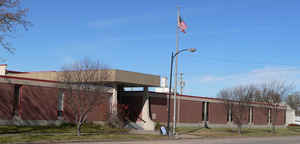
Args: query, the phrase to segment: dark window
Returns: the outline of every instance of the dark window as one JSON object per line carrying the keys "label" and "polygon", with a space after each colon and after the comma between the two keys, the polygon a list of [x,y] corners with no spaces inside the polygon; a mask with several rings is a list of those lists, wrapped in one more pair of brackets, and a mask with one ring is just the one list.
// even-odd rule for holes
{"label": "dark window", "polygon": [[[230,105],[227,109],[227,122],[231,122],[232,120],[232,114],[231,107]],[[229,118],[229,117],[231,117],[230,121]]]}
{"label": "dark window", "polygon": [[270,111],[270,122],[272,125],[272,113],[273,113],[271,108]]}
{"label": "dark window", "polygon": [[254,115],[253,106],[251,110],[252,111],[252,115],[251,120],[253,124],[254,122]]}
{"label": "dark window", "polygon": [[204,113],[205,107],[205,102],[202,102],[202,121],[206,120],[204,119],[205,115],[205,111]]}
{"label": "dark window", "polygon": [[286,110],[284,110],[284,124],[286,124]]}
{"label": "dark window", "polygon": [[207,106],[206,117],[206,121],[210,120],[209,119],[209,102],[207,102]]}
{"label": "dark window", "polygon": [[64,92],[62,91],[60,91],[58,97],[58,105],[57,116],[63,116],[64,102]]}
{"label": "dark window", "polygon": [[20,104],[20,93],[21,85],[15,85],[14,90],[14,97],[13,112],[14,117],[15,116],[19,116]]}
{"label": "dark window", "polygon": [[253,119],[252,120],[253,114],[252,112],[252,118],[251,115],[252,107],[249,107],[248,114],[249,112],[248,117],[248,123],[252,122],[250,121],[254,122],[252,121]]}

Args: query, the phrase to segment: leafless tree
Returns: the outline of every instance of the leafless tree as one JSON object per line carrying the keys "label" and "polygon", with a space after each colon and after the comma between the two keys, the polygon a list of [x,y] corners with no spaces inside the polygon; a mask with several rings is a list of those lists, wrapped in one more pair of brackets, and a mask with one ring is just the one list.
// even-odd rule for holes
{"label": "leafless tree", "polygon": [[218,97],[224,100],[224,104],[226,113],[231,116],[233,123],[237,125],[238,129],[238,133],[241,134],[242,126],[243,122],[247,120],[247,117],[250,104],[253,98],[257,91],[255,87],[251,85],[247,85],[249,86],[239,86],[234,88],[224,89],[219,92]]}
{"label": "leafless tree", "polygon": [[88,59],[83,60],[69,65],[65,65],[62,69],[62,73],[61,71],[57,79],[62,82],[63,88],[66,94],[66,98],[64,98],[66,103],[71,109],[74,114],[75,118],[75,122],[77,126],[77,135],[80,136],[80,132],[82,125],[86,122],[89,112],[94,111],[95,107],[104,102],[104,99],[106,95],[107,88],[103,86],[103,81],[105,81],[109,75],[104,66],[100,65],[100,63],[92,61]]}
{"label": "leafless tree", "polygon": [[287,96],[287,98],[285,100],[286,104],[288,104],[291,108],[295,110],[296,114],[300,113],[299,112],[298,108],[300,105],[300,92],[296,92],[294,93],[293,93]]}
{"label": "leafless tree", "polygon": [[30,22],[26,20],[26,16],[28,12],[28,9],[21,8],[20,4],[20,0],[0,0],[0,45],[6,50],[11,53],[13,53],[15,49],[10,46],[9,42],[6,41],[6,38],[12,33],[16,31],[19,25],[20,26],[26,29],[32,24]]}
{"label": "leafless tree", "polygon": [[267,108],[265,113],[267,117],[269,114],[269,109],[271,113],[272,128],[272,132],[275,133],[275,128],[279,113],[284,106],[282,103],[283,99],[289,95],[293,89],[295,87],[291,84],[287,84],[286,82],[282,81],[271,81],[263,84],[259,87],[260,95],[257,95],[256,100],[256,101],[264,103],[268,109]]}

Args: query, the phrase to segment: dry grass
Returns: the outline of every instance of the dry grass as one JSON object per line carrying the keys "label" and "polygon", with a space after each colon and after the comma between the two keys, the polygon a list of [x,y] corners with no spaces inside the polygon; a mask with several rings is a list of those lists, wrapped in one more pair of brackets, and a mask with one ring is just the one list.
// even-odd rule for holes
{"label": "dry grass", "polygon": [[116,140],[120,141],[137,140],[147,140],[160,139],[165,137],[157,135],[150,135],[142,134],[144,135],[136,134],[132,134],[128,133],[128,130],[124,129],[115,129],[104,126],[98,125],[86,124],[82,129],[82,136],[76,136],[75,129],[77,128],[73,125],[65,125],[57,127],[58,126],[0,126],[0,143],[23,143],[36,142],[41,143],[45,142],[49,143],[54,142],[62,142],[83,141],[109,141]]}
{"label": "dry grass", "polygon": [[187,134],[197,136],[204,138],[207,137],[207,138],[224,137],[255,137],[274,136],[293,136],[300,135],[300,127],[276,128],[276,133],[272,133],[271,129],[269,128],[244,128],[242,129],[242,133],[241,135],[237,133],[237,129],[225,128],[214,128],[210,129],[200,128],[189,128],[185,127],[187,128],[178,128],[177,131],[180,134]]}

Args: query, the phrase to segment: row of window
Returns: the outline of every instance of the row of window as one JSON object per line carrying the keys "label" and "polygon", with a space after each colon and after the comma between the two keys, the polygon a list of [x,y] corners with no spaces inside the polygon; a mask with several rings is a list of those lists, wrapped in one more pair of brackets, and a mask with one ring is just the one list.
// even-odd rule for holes
{"label": "row of window", "polygon": [[[22,89],[22,85],[15,85],[14,90],[13,97],[14,95],[13,111],[12,115],[15,116],[19,116],[21,108],[21,103]],[[64,104],[64,93],[60,91],[58,97],[57,115],[58,116],[63,116]]]}
{"label": "row of window", "polygon": [[[209,121],[209,104],[210,104],[209,102],[202,102],[202,121]],[[248,122],[250,123],[252,122],[253,124],[254,118],[253,111],[253,107],[249,107],[248,110]],[[228,109],[227,112],[227,122],[232,122],[232,113],[230,109]],[[270,112],[267,116],[267,122],[273,123],[272,122],[272,116]],[[284,111],[284,124],[286,119],[286,114]],[[272,109],[268,108],[267,111],[269,111]],[[206,103],[206,112],[205,109],[205,103]]]}

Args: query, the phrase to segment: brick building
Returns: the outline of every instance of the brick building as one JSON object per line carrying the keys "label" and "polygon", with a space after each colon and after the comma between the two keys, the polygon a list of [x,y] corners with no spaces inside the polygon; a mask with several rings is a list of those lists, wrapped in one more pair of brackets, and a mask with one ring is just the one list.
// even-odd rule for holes
{"label": "brick building", "polygon": [[[74,116],[70,108],[64,102],[67,97],[63,97],[63,93],[57,87],[58,82],[57,77],[58,72],[53,71],[43,72],[20,72],[7,70],[7,65],[0,65],[0,124],[5,125],[9,124],[30,125],[36,125],[59,124],[66,121],[72,121]],[[93,111],[88,114],[88,122],[103,123],[107,118],[106,114],[115,110],[114,106],[118,104],[124,104],[128,105],[129,119],[135,122],[143,128],[147,130],[154,130],[155,122],[166,123],[168,114],[167,93],[161,93],[149,92],[148,87],[160,87],[160,77],[158,76],[133,72],[118,70],[109,70],[110,76],[104,83],[108,89],[107,93],[103,98],[105,102],[97,106]],[[179,126],[196,126],[203,125],[206,121],[210,127],[217,127],[232,126],[232,121],[231,117],[225,109],[222,99],[220,99],[194,96],[181,95],[177,96],[180,101],[180,109],[177,120]],[[266,106],[258,103],[252,103],[245,119],[242,123],[250,127],[264,127],[269,126],[272,122],[272,111],[266,111]],[[286,123],[286,107],[282,106],[277,118],[276,125],[284,126]],[[129,87],[141,87],[141,91],[129,91],[125,89]],[[171,99],[171,108],[173,108],[173,99]],[[173,109],[171,109],[171,118],[173,113]]]}

